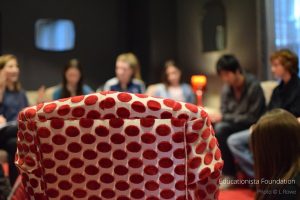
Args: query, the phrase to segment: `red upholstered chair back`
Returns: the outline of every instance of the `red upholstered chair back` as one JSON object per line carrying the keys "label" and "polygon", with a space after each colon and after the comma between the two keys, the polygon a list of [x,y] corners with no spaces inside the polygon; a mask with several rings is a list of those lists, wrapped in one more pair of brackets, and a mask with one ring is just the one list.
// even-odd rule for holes
{"label": "red upholstered chair back", "polygon": [[135,199],[153,200],[158,199],[174,199],[178,200],[191,199],[217,199],[218,193],[218,183],[223,163],[211,123],[205,111],[191,104],[173,101],[174,100],[149,97],[144,95],[114,92],[103,92],[83,96],[79,96],[42,104],[24,109],[19,115],[19,126],[16,164],[20,170],[24,186],[29,199],[58,199],[62,200],[81,199],[95,200],[106,199],[124,200]]}

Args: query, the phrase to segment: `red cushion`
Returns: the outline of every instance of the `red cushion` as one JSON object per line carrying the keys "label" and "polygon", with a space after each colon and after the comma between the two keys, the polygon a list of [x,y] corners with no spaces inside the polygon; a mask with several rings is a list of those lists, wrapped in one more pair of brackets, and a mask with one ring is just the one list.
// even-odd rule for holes
{"label": "red cushion", "polygon": [[26,191],[33,198],[46,196],[50,199],[76,199],[80,198],[89,199],[115,199],[119,197],[125,199],[138,199],[151,197],[155,199],[173,199],[179,198],[186,199],[189,195],[192,199],[201,198],[217,199],[218,193],[218,182],[223,164],[220,151],[209,119],[207,114],[203,109],[188,103],[177,102],[172,100],[149,97],[144,95],[114,92],[104,92],[69,98],[43,104],[28,108],[19,113],[18,150],[16,156],[16,163],[21,172]]}

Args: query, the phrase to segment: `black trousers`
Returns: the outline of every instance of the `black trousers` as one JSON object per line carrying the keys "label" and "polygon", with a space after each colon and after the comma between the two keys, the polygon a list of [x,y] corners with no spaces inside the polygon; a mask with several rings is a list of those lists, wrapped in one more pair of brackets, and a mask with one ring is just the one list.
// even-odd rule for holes
{"label": "black trousers", "polygon": [[236,166],[234,160],[234,158],[228,146],[227,141],[227,140],[230,135],[242,130],[249,128],[248,126],[235,124],[227,122],[220,122],[216,124],[215,123],[214,128],[216,135],[215,135],[218,141],[220,150],[221,150],[222,156],[223,162],[224,160],[223,174],[226,175],[235,177],[236,175]]}
{"label": "black trousers", "polygon": [[17,136],[18,126],[16,125],[10,125],[0,130],[0,149],[6,150],[8,154],[9,170],[9,177],[11,185],[13,185],[19,174],[17,169],[14,163],[15,156],[17,144]]}

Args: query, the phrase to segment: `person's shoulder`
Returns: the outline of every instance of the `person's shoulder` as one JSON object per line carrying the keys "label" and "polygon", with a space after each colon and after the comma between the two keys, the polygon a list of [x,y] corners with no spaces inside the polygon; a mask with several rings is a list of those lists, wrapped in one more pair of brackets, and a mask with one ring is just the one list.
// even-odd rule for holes
{"label": "person's shoulder", "polygon": [[260,82],[257,78],[257,77],[250,73],[245,73],[245,75],[247,82],[251,85],[259,86],[258,85],[260,86]]}
{"label": "person's shoulder", "polygon": [[85,94],[88,94],[93,92],[93,90],[89,85],[85,84],[83,86],[83,90]]}
{"label": "person's shoulder", "polygon": [[92,89],[89,85],[85,84],[83,85],[83,89],[89,90],[93,90]]}
{"label": "person's shoulder", "polygon": [[221,89],[221,92],[223,95],[228,94],[231,92],[231,88],[228,84],[224,84]]}
{"label": "person's shoulder", "polygon": [[110,79],[105,82],[105,85],[114,85],[118,83],[119,82],[117,78],[115,77],[114,77]]}
{"label": "person's shoulder", "polygon": [[158,83],[154,84],[154,85],[157,91],[162,91],[166,90],[166,88],[165,84],[161,83]]}
{"label": "person's shoulder", "polygon": [[112,78],[106,81],[104,85],[103,84],[103,89],[106,90],[110,90],[112,86],[114,86],[118,84],[119,82],[117,78],[115,77]]}
{"label": "person's shoulder", "polygon": [[21,89],[17,92],[22,95],[26,95],[26,90],[22,89]]}
{"label": "person's shoulder", "polygon": [[63,86],[59,85],[54,89],[52,96],[53,96],[53,99],[57,99],[60,98],[62,91],[62,87]]}
{"label": "person's shoulder", "polygon": [[144,82],[142,80],[134,78],[132,81],[134,84],[139,85],[144,85]]}
{"label": "person's shoulder", "polygon": [[296,80],[296,82],[298,90],[300,90],[300,79],[297,75]]}
{"label": "person's shoulder", "polygon": [[192,89],[190,85],[186,83],[181,83],[181,87],[185,90],[187,90],[191,91]]}
{"label": "person's shoulder", "polygon": [[58,93],[62,91],[62,85],[58,85],[57,88],[56,86],[53,92],[54,93]]}

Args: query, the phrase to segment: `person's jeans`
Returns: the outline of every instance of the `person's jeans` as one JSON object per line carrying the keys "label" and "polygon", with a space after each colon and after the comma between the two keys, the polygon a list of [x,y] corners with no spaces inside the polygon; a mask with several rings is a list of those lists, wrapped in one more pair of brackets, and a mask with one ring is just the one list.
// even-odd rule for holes
{"label": "person's jeans", "polygon": [[248,128],[247,130],[241,131],[233,134],[227,139],[227,143],[229,148],[231,151],[233,156],[240,167],[249,177],[254,178],[253,157],[249,147],[250,134],[250,130]]}
{"label": "person's jeans", "polygon": [[227,122],[220,122],[216,124],[215,124],[214,128],[219,145],[220,151],[221,149],[222,156],[223,162],[224,160],[223,174],[226,175],[235,177],[236,175],[236,168],[233,156],[227,144],[227,140],[230,135],[234,133],[242,130],[248,127],[246,127],[231,123]]}

